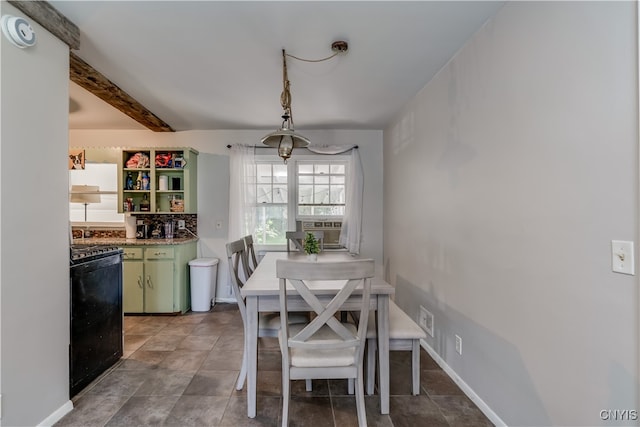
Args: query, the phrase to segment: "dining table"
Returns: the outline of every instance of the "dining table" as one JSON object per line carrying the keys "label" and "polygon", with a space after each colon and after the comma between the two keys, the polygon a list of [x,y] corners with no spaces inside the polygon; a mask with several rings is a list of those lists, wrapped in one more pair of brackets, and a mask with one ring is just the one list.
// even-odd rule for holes
{"label": "dining table", "polygon": [[[258,334],[258,317],[261,312],[280,312],[279,291],[279,280],[276,274],[276,264],[278,260],[294,260],[302,262],[331,262],[348,261],[361,258],[344,251],[322,251],[317,257],[317,261],[309,261],[303,252],[267,252],[240,291],[246,303],[245,341],[247,353],[247,416],[255,419],[257,408]],[[382,414],[389,414],[389,300],[395,289],[381,277],[376,275],[371,281],[370,309],[375,310],[377,327],[379,376],[380,410]],[[313,288],[314,294],[326,304],[338,291],[340,285],[335,281],[318,281]],[[287,310],[292,311],[313,311],[301,296],[297,295],[292,285],[287,293]],[[355,311],[361,308],[361,300],[355,291],[350,298],[346,300],[341,308],[346,311]]]}

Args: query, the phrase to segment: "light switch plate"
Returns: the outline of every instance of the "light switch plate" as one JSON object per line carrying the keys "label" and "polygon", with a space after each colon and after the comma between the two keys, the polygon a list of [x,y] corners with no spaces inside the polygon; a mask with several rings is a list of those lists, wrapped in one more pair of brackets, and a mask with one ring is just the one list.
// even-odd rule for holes
{"label": "light switch plate", "polygon": [[611,249],[612,271],[625,274],[634,275],[635,273],[635,263],[633,243],[632,241],[626,241],[612,240],[611,245]]}

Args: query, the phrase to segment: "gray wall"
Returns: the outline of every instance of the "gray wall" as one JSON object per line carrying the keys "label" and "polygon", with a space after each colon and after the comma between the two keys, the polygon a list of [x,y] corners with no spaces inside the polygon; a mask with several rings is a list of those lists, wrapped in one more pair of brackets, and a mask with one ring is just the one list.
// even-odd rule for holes
{"label": "gray wall", "polygon": [[[0,35],[1,87],[0,180],[2,199],[0,203],[0,322],[1,326],[0,385],[2,396],[2,426],[33,426],[45,421],[50,415],[70,410],[68,364],[69,326],[69,263],[67,141],[68,128],[68,47],[29,19],[36,32],[37,45],[28,49],[18,49]],[[5,1],[0,3],[0,13],[25,17]]]}
{"label": "gray wall", "polygon": [[[600,419],[601,409],[638,409],[638,278],[611,272],[611,239],[638,241],[638,113],[636,7],[632,2],[514,2],[506,4],[404,109],[384,132],[384,253],[387,277],[403,290],[398,302],[416,318],[420,303],[435,314],[435,336],[426,342],[502,421],[512,425],[620,425],[628,422]],[[454,333],[463,337],[463,355],[455,353]]]}

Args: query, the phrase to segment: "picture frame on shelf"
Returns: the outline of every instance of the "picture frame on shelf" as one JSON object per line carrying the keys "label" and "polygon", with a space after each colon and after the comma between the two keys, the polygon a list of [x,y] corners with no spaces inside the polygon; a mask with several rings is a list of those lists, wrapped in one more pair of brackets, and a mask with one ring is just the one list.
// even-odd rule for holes
{"label": "picture frame on shelf", "polygon": [[68,170],[85,170],[85,149],[69,149],[69,157]]}

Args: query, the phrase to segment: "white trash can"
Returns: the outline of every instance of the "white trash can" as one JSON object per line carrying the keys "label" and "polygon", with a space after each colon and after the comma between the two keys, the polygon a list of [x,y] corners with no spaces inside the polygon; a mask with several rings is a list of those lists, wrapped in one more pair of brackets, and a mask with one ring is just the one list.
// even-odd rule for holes
{"label": "white trash can", "polygon": [[216,288],[218,258],[200,258],[189,261],[190,271],[191,301],[191,310],[195,312],[205,312],[210,310],[215,303],[214,300]]}

